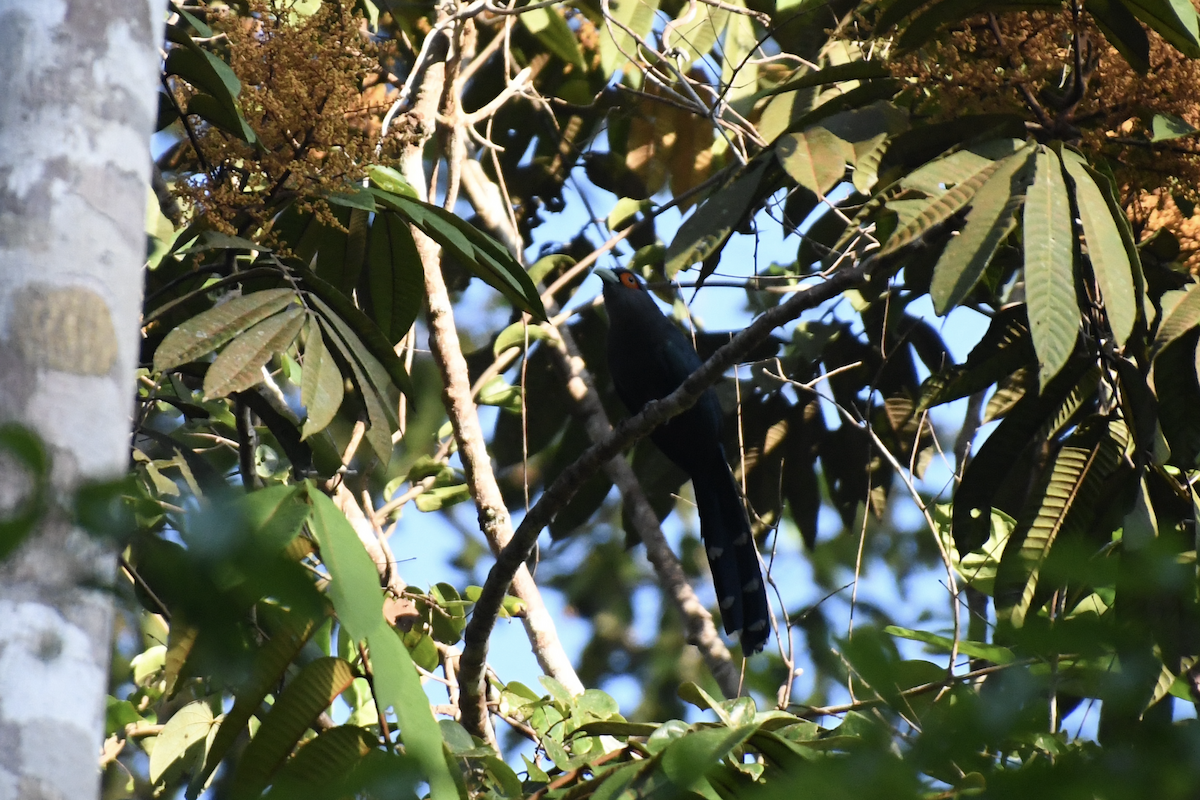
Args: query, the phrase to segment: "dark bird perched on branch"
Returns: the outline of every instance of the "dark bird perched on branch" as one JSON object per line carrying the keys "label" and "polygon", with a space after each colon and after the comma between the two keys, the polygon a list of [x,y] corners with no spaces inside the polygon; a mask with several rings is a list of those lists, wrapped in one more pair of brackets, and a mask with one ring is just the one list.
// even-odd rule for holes
{"label": "dark bird perched on branch", "polygon": [[[722,415],[715,393],[710,389],[690,408],[656,429],[650,436],[663,453],[686,472],[692,480],[706,550],[726,633],[739,632],[743,651],[749,655],[761,650],[769,635],[768,603],[757,553],[737,484],[726,460],[721,437]],[[594,272],[604,281],[603,293],[609,318],[608,361],[617,394],[634,415],[650,402],[667,396],[703,364],[686,335],[665,316],[638,278],[626,269],[598,269]]]}

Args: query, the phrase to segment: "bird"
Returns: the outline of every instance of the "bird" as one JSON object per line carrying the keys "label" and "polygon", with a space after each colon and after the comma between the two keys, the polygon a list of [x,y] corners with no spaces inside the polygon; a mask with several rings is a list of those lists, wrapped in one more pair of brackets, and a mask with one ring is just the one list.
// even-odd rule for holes
{"label": "bird", "polygon": [[[650,433],[650,438],[667,457],[687,473],[692,482],[700,520],[701,535],[711,572],[726,634],[738,633],[744,655],[760,652],[770,635],[768,603],[759,560],[746,511],[722,444],[722,413],[715,392],[708,388],[692,407],[667,421]],[[604,303],[609,320],[607,351],[609,369],[617,395],[632,414],[637,414],[648,402],[666,397],[703,363],[688,337],[661,310],[641,280],[629,269],[601,269],[594,270],[603,282]]]}

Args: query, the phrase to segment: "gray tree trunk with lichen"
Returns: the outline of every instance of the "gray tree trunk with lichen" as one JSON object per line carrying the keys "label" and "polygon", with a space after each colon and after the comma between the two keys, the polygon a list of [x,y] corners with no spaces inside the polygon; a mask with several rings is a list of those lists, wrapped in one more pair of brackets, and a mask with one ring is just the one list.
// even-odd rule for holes
{"label": "gray tree trunk with lichen", "polygon": [[[143,226],[159,64],[157,50],[163,7],[157,0],[0,0],[0,421],[21,423],[37,432],[52,456],[51,494],[65,500],[82,481],[120,476],[126,464],[145,245]],[[103,582],[111,580],[115,556],[72,526],[63,513],[51,512],[25,544],[0,567],[0,800],[11,797],[84,798],[98,796],[98,758],[102,739],[112,610]],[[32,482],[12,458],[0,457],[0,510],[9,511],[22,501]]]}

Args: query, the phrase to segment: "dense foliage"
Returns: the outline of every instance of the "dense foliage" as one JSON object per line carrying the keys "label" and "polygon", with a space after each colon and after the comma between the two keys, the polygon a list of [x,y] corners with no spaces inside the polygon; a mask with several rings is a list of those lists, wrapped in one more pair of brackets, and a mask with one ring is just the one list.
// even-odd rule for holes
{"label": "dense foliage", "polygon": [[[128,609],[116,645],[106,751],[106,796],[374,796],[639,797],[647,795],[869,797],[1194,797],[1200,784],[1200,727],[1177,714],[1200,696],[1196,478],[1200,453],[1200,289],[1196,285],[1200,22],[1189,0],[939,0],[580,0],[564,3],[208,0],[170,4],[163,65],[156,205],[151,214],[140,379],[128,500],[135,529],[121,560]],[[605,257],[641,272],[686,327],[695,295],[739,286],[758,325],[739,336],[697,329],[699,352],[742,365],[719,386],[732,458],[772,580],[777,627],[765,655],[733,661],[683,578],[707,585],[682,474],[643,439],[624,466],[585,452],[624,414],[606,378],[603,307],[570,302],[592,264]],[[484,667],[495,614],[523,617],[546,675],[537,690]],[[390,530],[401,514],[432,537],[460,527],[459,584],[429,583]],[[868,567],[909,593],[909,579],[944,586],[938,611],[923,621],[849,590]],[[539,621],[537,587],[555,589],[590,630],[573,670],[556,659],[554,628]],[[986,333],[959,364],[935,314],[986,317]],[[489,547],[517,572],[545,520],[556,546],[513,589],[485,555]],[[662,583],[665,598],[651,638],[632,635],[636,598]],[[797,608],[784,555],[805,549],[816,593]],[[637,681],[641,705],[623,711],[600,687],[620,676]],[[656,550],[659,523],[678,510],[682,560]],[[728,245],[783,240],[750,264],[721,259]],[[480,461],[477,406],[496,407]],[[442,684],[449,702],[431,707],[422,682]],[[946,489],[921,479],[941,463]],[[631,555],[645,540],[655,571]],[[529,511],[515,533],[505,509]]]}

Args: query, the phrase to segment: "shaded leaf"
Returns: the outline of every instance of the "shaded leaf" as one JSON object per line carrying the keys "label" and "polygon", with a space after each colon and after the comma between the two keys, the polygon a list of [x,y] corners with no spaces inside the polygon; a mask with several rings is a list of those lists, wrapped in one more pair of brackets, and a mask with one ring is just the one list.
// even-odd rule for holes
{"label": "shaded leaf", "polygon": [[1085,0],[1084,7],[1108,40],[1137,72],[1144,75],[1150,68],[1150,49],[1149,40],[1143,28],[1121,0]]}
{"label": "shaded leaf", "polygon": [[315,738],[304,743],[279,771],[272,782],[272,788],[266,798],[284,798],[310,795],[344,779],[363,757],[377,745],[377,740],[368,730],[352,725],[341,725],[321,732]]}
{"label": "shaded leaf", "polygon": [[776,142],[775,149],[781,164],[790,177],[798,183],[821,197],[842,180],[847,161],[853,160],[854,154],[852,146],[823,127],[815,126],[803,132],[781,136]]}
{"label": "shaded leaf", "polygon": [[979,280],[999,247],[1016,226],[1015,214],[1021,203],[1033,153],[1022,150],[1004,159],[971,200],[971,207],[962,231],[950,240],[934,268],[930,291],[936,314],[943,315],[967,297]]}
{"label": "shaded leaf", "polygon": [[354,671],[350,664],[341,658],[325,657],[308,663],[277,698],[243,753],[231,783],[231,795],[235,798],[255,798],[265,789],[272,776],[316,719],[354,680]]}
{"label": "shaded leaf", "polygon": [[1055,542],[1072,531],[1084,531],[1104,504],[1105,480],[1119,469],[1129,433],[1122,422],[1084,426],[1064,442],[1033,494],[1004,552],[997,575],[995,592],[998,617],[1003,617],[1015,627],[1022,627],[1028,614],[1036,610],[1035,597],[1042,568]]}
{"label": "shaded leaf", "polygon": [[758,196],[761,183],[769,163],[769,159],[760,159],[747,167],[730,185],[716,191],[683,222],[668,248],[664,267],[668,278],[698,262],[706,261],[723,248],[732,232],[750,212]]}
{"label": "shaded leaf", "polygon": [[301,384],[301,401],[306,410],[307,416],[302,429],[301,438],[306,438],[322,430],[331,422],[341,405],[344,397],[344,384],[341,372],[326,346],[316,316],[311,316],[307,324],[305,339],[303,370]]}
{"label": "shaded leaf", "polygon": [[[237,690],[233,707],[223,719],[209,751],[203,769],[194,784],[203,785],[229,751],[250,720],[260,709],[263,699],[281,682],[288,667],[311,635],[316,624],[310,620],[298,627],[286,625],[276,632],[255,654],[248,678]],[[266,490],[253,493],[251,497],[263,494]]]}
{"label": "shaded leaf", "polygon": [[370,231],[370,244],[367,259],[370,290],[370,305],[374,319],[389,341],[398,342],[404,337],[419,313],[425,293],[422,263],[409,229],[396,215],[384,212],[376,215]]}
{"label": "shaded leaf", "polygon": [[953,537],[956,548],[964,555],[983,545],[990,536],[992,501],[1018,460],[1019,453],[1031,442],[1054,433],[1096,390],[1097,369],[1088,365],[1084,359],[1079,359],[1063,371],[1038,394],[1026,394],[986,440],[970,464],[954,497],[953,514]]}
{"label": "shaded leaf", "polygon": [[381,390],[388,382],[411,399],[414,395],[411,379],[391,343],[375,323],[343,294],[311,272],[306,272],[302,278],[310,293],[310,297],[326,319],[334,324],[348,342],[360,342],[364,347],[355,349],[370,356],[370,361],[364,360],[364,367],[371,367],[370,374],[379,378],[377,388]]}
{"label": "shaded leaf", "polygon": [[1164,316],[1157,330],[1151,349],[1151,356],[1155,357],[1162,352],[1165,347],[1200,323],[1200,291],[1195,284],[1189,284],[1186,288],[1186,293],[1168,310],[1164,307]]}
{"label": "shaded leaf", "polygon": [[299,306],[291,307],[261,322],[238,336],[224,348],[206,371],[203,384],[205,399],[214,399],[251,388],[263,380],[262,369],[272,356],[287,349],[297,336],[304,324],[305,312]]}
{"label": "shaded leaf", "polygon": [[1024,306],[1013,306],[1000,311],[992,319],[988,329],[962,365],[955,366],[939,374],[931,375],[922,386],[920,401],[917,406],[917,412],[964,397],[985,389],[1029,363],[1035,356]]}
{"label": "shaded leaf", "polygon": [[1189,0],[1126,0],[1125,5],[1134,15],[1163,36],[1166,40],[1189,58],[1200,58],[1200,33],[1197,29],[1197,13]]}
{"label": "shaded leaf", "polygon": [[483,281],[499,291],[520,309],[529,313],[538,321],[545,321],[546,314],[538,292],[524,269],[504,246],[466,221],[441,208],[377,188],[371,188],[378,202],[394,211],[444,248]]}

